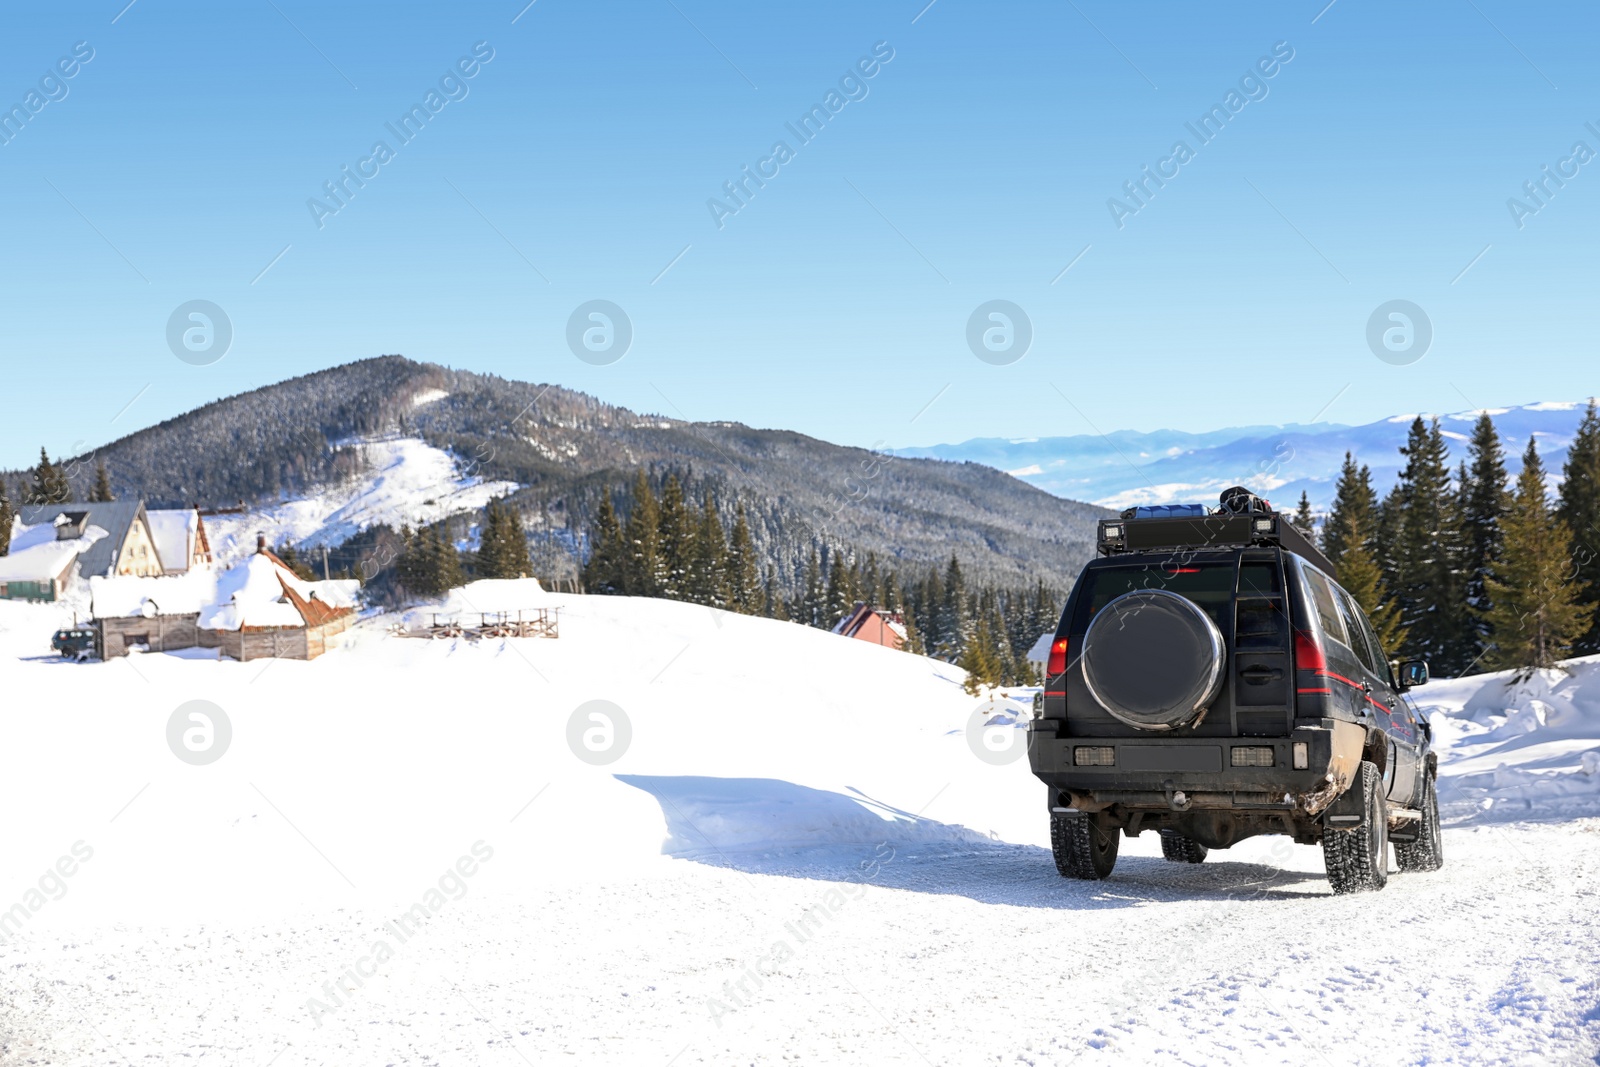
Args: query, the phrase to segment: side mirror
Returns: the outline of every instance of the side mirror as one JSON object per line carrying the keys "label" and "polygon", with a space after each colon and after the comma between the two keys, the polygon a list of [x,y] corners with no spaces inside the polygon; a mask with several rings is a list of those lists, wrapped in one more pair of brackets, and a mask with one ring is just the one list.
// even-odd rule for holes
{"label": "side mirror", "polygon": [[1399,672],[1401,688],[1408,689],[1426,684],[1430,677],[1428,665],[1425,661],[1413,660],[1402,664]]}

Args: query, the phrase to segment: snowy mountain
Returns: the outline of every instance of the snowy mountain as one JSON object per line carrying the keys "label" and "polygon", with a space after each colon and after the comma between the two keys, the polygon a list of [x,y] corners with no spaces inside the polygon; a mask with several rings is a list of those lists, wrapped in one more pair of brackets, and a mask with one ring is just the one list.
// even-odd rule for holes
{"label": "snowy mountain", "polygon": [[[837,545],[875,554],[891,569],[923,568],[959,554],[969,576],[987,583],[1066,585],[1092,553],[1093,525],[1104,509],[1049,494],[978,463],[944,462],[839,446],[790,431],[754,428],[733,422],[697,422],[620,408],[556,385],[520,382],[386,356],[336,367],[226,398],[107,444],[89,456],[67,457],[79,494],[87,493],[98,461],[105,461],[117,496],[143,498],[154,506],[248,507],[247,524],[264,522],[288,540],[320,546],[379,522],[429,522],[454,514],[468,515],[451,534],[467,538],[470,513],[492,495],[506,492],[549,558],[535,558],[539,573],[566,577],[576,570],[571,551],[606,494],[615,494],[640,468],[694,475],[690,492],[714,494],[726,515],[744,504],[757,551],[792,589],[814,545]],[[13,485],[23,472],[0,472]]]}
{"label": "snowy mountain", "polygon": [[[1404,414],[1360,426],[1330,424],[1240,427],[1201,433],[1119,431],[1107,434],[1028,439],[979,438],[958,444],[899,450],[897,454],[986,463],[1057,495],[1117,508],[1149,503],[1213,502],[1222,489],[1243,483],[1287,508],[1305,491],[1316,509],[1325,510],[1331,503],[1338,471],[1346,450],[1371,467],[1380,493],[1391,486],[1404,462],[1398,451],[1416,414]],[[1502,436],[1510,471],[1520,470],[1520,456],[1531,434],[1537,438],[1546,469],[1558,473],[1587,401],[1557,401],[1488,410]],[[1454,462],[1463,459],[1477,411],[1462,411],[1439,416]]]}
{"label": "snowy mountain", "polygon": [[[509,598],[561,610],[561,638],[451,641],[392,638],[382,619],[361,623],[320,660],[235,663],[193,651],[76,665],[40,653],[68,606],[0,602],[6,700],[0,707],[0,805],[13,812],[0,864],[0,1063],[222,1062],[299,1064],[646,1063],[1028,1063],[1051,1067],[1160,1063],[1589,1063],[1600,1043],[1594,890],[1600,875],[1600,659],[1519,688],[1492,674],[1419,689],[1440,737],[1446,867],[1437,873],[1395,875],[1381,895],[1331,896],[1318,849],[1259,837],[1193,866],[1163,863],[1154,834],[1125,841],[1115,876],[1104,884],[1062,880],[1051,864],[1043,790],[1022,760],[993,762],[1004,741],[970,740],[978,703],[961,693],[957,668],[800,626],[663,600],[555,595],[532,584]],[[213,703],[232,725],[222,758],[199,767],[175,757],[169,723],[189,699]]]}
{"label": "snowy mountain", "polygon": [[219,514],[206,519],[210,543],[218,561],[229,562],[256,549],[256,533],[264,533],[271,545],[286,543],[305,548],[336,547],[362,531],[381,524],[398,530],[403,524],[420,525],[483,507],[492,499],[514,493],[519,487],[516,482],[487,480],[464,472],[457,458],[416,438],[391,437],[344,442],[336,447],[356,452],[361,456],[357,473],[338,483],[286,502],[269,502],[239,514]]}

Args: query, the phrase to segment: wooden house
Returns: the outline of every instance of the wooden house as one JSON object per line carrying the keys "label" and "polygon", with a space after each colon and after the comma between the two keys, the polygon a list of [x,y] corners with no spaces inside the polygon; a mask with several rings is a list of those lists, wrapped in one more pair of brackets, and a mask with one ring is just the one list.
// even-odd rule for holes
{"label": "wooden house", "polygon": [[898,612],[889,612],[883,609],[869,607],[863,602],[856,602],[853,608],[833,629],[833,633],[899,650],[903,649],[907,634],[902,617]]}
{"label": "wooden house", "polygon": [[146,513],[153,540],[162,566],[162,572],[167,575],[183,574],[197,567],[212,563],[212,555],[202,515],[198,508],[180,509],[149,509]]}

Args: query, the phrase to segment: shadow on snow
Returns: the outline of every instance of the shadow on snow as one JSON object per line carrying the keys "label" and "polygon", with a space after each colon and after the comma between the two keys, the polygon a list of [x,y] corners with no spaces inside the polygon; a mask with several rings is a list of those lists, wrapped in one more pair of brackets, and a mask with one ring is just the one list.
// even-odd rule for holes
{"label": "shadow on snow", "polygon": [[1047,848],[994,841],[964,827],[938,822],[875,800],[858,791],[839,793],[775,779],[692,776],[617,775],[618,780],[650,794],[660,805],[668,830],[662,853],[688,861],[754,874],[837,882],[857,882],[920,893],[963,896],[980,903],[1055,909],[1120,908],[1179,901],[1296,898],[1329,893],[1322,875],[1212,857],[1202,865],[1175,864],[1143,856],[1123,857],[1109,880],[1099,882],[1062,879]]}

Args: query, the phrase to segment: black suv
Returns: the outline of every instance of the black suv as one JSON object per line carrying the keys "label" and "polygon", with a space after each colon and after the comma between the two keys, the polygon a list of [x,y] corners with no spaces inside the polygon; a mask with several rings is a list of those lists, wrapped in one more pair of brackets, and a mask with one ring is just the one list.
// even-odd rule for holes
{"label": "black suv", "polygon": [[1055,861],[1062,876],[1099,880],[1112,873],[1120,836],[1156,830],[1169,861],[1199,863],[1209,852],[1259,834],[1283,834],[1323,848],[1328,878],[1336,893],[1381,889],[1387,883],[1389,842],[1401,871],[1435,870],[1443,863],[1430,728],[1404,694],[1429,678],[1425,662],[1390,663],[1360,605],[1333,580],[1333,567],[1286,517],[1242,487],[1223,492],[1221,508],[1191,505],[1131,509],[1098,524],[1099,558],[1086,565],[1069,598],[1049,651],[1046,686],[1028,737],[1031,769],[1047,785]]}

